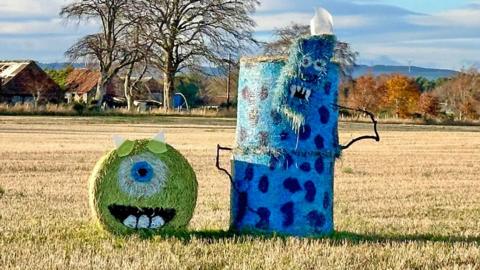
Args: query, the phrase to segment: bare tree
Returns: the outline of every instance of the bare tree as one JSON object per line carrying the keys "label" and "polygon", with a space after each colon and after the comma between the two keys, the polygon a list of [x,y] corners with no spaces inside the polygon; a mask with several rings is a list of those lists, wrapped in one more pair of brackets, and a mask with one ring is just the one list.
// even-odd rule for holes
{"label": "bare tree", "polygon": [[448,81],[438,87],[433,91],[440,99],[443,104],[444,110],[454,115],[458,120],[475,119],[480,116],[480,73],[474,68],[468,70],[464,70]]}
{"label": "bare tree", "polygon": [[142,24],[143,30],[150,38],[153,43],[154,56],[152,61],[164,75],[164,105],[167,110],[172,107],[172,99],[174,88],[174,80],[177,73],[184,69],[197,70],[200,66],[210,64],[222,65],[226,63],[221,60],[230,54],[237,54],[242,51],[248,50],[253,45],[257,43],[253,36],[253,32],[255,24],[250,14],[254,12],[259,2],[254,0],[141,0],[137,8],[137,13],[142,15]]}
{"label": "bare tree", "polygon": [[[291,25],[281,28],[275,30],[274,33],[277,39],[264,45],[264,52],[268,55],[287,55],[290,47],[295,40],[303,36],[310,36],[310,26],[293,23]],[[353,69],[356,63],[358,53],[354,51],[348,43],[344,42],[338,41],[335,48],[335,52],[334,61],[338,63],[340,67],[340,70],[344,79],[351,80]]]}
{"label": "bare tree", "polygon": [[273,41],[268,43],[264,46],[264,53],[268,55],[288,55],[290,47],[295,40],[301,37],[310,35],[310,26],[306,25],[296,24],[298,23],[293,23],[288,26],[280,28],[274,30],[274,35],[277,39]]}
{"label": "bare tree", "polygon": [[95,98],[97,102],[97,107],[101,105],[104,96],[106,92],[106,88],[114,76],[116,76],[121,69],[130,65],[140,60],[136,50],[131,48],[130,44],[126,38],[127,30],[138,22],[138,17],[126,16],[127,12],[132,7],[132,0],[78,0],[62,8],[60,15],[67,20],[76,20],[79,22],[83,20],[99,20],[101,23],[101,32],[97,34],[89,35],[81,39],[68,50],[66,54],[70,59],[74,61],[94,56],[98,62],[100,70],[100,77]]}

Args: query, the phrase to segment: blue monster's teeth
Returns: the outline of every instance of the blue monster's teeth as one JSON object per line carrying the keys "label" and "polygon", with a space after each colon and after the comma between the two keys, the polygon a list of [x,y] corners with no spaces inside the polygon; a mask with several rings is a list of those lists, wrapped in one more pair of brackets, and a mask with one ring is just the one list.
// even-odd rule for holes
{"label": "blue monster's teeth", "polygon": [[311,95],[311,93],[312,93],[310,89],[307,89],[301,86],[297,85],[292,85],[290,88],[290,96],[291,98],[295,97],[295,94],[300,94],[304,96],[308,102]]}
{"label": "blue monster's teeth", "polygon": [[293,98],[297,90],[297,86],[296,85],[292,85],[290,90],[291,92],[291,98]]}

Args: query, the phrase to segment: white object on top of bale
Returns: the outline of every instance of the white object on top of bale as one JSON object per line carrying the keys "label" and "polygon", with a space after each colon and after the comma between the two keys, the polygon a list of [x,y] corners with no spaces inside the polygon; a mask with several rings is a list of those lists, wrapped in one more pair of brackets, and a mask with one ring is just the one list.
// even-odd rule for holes
{"label": "white object on top of bale", "polygon": [[333,19],[332,15],[325,9],[320,7],[316,9],[316,13],[314,17],[312,18],[311,23],[311,35],[313,36],[326,35],[333,35]]}

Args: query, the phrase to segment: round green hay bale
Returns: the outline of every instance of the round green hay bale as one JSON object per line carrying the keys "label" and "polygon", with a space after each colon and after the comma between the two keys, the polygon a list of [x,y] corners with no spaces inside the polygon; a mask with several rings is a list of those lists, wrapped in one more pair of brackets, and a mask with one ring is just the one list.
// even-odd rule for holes
{"label": "round green hay bale", "polygon": [[[95,219],[103,228],[112,233],[121,235],[141,232],[158,233],[183,229],[187,226],[192,217],[196,203],[198,186],[195,174],[190,164],[179,152],[169,145],[165,145],[165,152],[154,151],[156,142],[147,140],[139,140],[137,141],[128,141],[129,147],[122,147],[107,154],[97,163],[89,180],[89,188],[90,204]],[[126,155],[124,149],[128,150]]]}

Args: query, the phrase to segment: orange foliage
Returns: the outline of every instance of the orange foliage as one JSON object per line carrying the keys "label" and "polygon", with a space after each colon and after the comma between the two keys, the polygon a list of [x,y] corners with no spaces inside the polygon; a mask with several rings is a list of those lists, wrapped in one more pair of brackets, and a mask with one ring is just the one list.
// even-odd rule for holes
{"label": "orange foliage", "polygon": [[378,112],[383,104],[385,99],[386,91],[385,85],[380,78],[377,78],[370,74],[357,78],[349,99],[349,106],[366,110],[374,112]]}
{"label": "orange foliage", "polygon": [[438,97],[434,94],[430,92],[425,92],[420,96],[419,103],[418,108],[419,106],[419,111],[425,116],[429,116],[434,117],[438,116],[438,114],[440,110],[440,101]]}
{"label": "orange foliage", "polygon": [[403,75],[392,75],[386,82],[387,100],[387,105],[395,114],[398,117],[404,118],[409,116],[417,110],[420,97],[420,90],[418,86],[414,80],[407,77]]}

